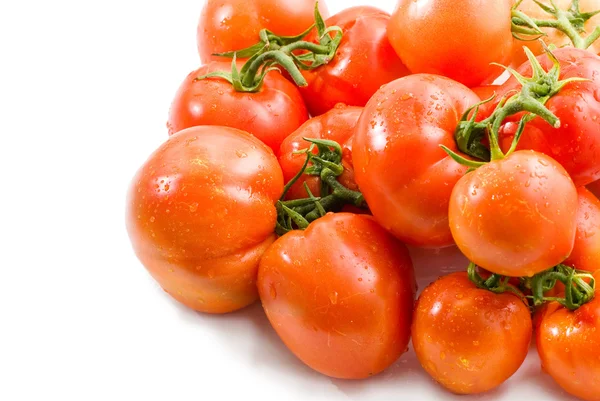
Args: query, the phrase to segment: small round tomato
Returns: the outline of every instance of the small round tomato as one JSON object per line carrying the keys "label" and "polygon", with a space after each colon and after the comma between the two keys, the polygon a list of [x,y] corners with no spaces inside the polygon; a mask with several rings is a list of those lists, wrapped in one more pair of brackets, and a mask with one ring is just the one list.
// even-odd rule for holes
{"label": "small round tomato", "polygon": [[[198,51],[202,62],[219,59],[212,54],[244,49],[259,42],[259,30],[267,29],[281,36],[297,36],[309,28],[315,23],[314,16],[315,0],[207,0],[202,10],[198,25],[197,34]],[[319,9],[324,19],[329,15],[325,0],[319,0]]]}
{"label": "small round tomato", "polygon": [[213,62],[189,74],[181,85],[172,103],[169,115],[168,126],[170,135],[189,127],[203,125],[222,125],[244,130],[254,135],[278,153],[282,141],[308,119],[307,110],[297,88],[277,71],[273,71],[268,74],[261,89],[254,93],[237,92],[230,83],[223,79],[214,77],[195,81],[197,77],[216,71],[231,71],[231,63]]}
{"label": "small round tomato", "polygon": [[260,263],[258,285],[261,300],[268,319],[282,340],[297,357],[314,370],[332,377],[350,379],[364,378],[379,373],[395,362],[400,355],[406,351],[410,336],[410,327],[415,291],[415,282],[412,264],[406,247],[391,236],[369,216],[346,213],[330,213],[310,224],[306,231],[293,231],[279,238],[266,252]]}
{"label": "small round tomato", "polygon": [[[575,77],[584,79],[584,81],[568,83],[555,95],[548,100],[545,105],[561,122],[560,128],[554,128],[539,116],[527,124],[527,131],[536,133],[534,137],[529,138],[530,134],[524,133],[517,149],[531,149],[547,154],[564,166],[577,186],[587,185],[600,178],[600,73],[600,57],[585,50],[570,48],[563,48],[553,51],[561,66],[560,75],[561,80]],[[495,101],[482,106],[478,118],[483,119],[490,115],[497,104],[504,95],[521,88],[521,84],[512,76],[500,89]],[[544,54],[537,58],[547,72],[553,67],[553,62]],[[532,77],[531,63],[525,63],[518,70],[524,77]],[[507,123],[515,124],[522,117],[521,113],[507,119]],[[507,133],[514,134],[514,128]]]}
{"label": "small round tomato", "polygon": [[[326,26],[337,26],[343,29],[343,37],[335,56],[329,63],[316,69],[302,72],[309,86],[300,89],[310,112],[313,116],[325,113],[339,103],[343,103],[354,106],[364,106],[374,93],[383,85],[400,77],[407,75],[408,71],[396,54],[387,39],[386,28],[390,18],[389,14],[376,8],[367,6],[360,6],[346,9],[326,20]],[[316,30],[306,40],[317,42]]]}
{"label": "small round tomato", "polygon": [[[522,47],[527,47],[536,55],[540,55],[545,52],[539,40],[532,40],[522,41],[515,38],[514,41],[512,55],[512,65],[517,67],[528,60]],[[554,44],[558,49],[567,46],[572,46],[571,40],[562,32],[556,29],[550,28],[540,28],[546,35],[541,38],[549,45]],[[518,9],[533,19],[550,20],[554,18],[547,13],[533,0],[523,0]],[[600,10],[600,0],[579,0],[580,11],[584,13]],[[600,25],[600,15],[596,15],[588,20],[585,24],[585,29],[588,34],[592,32],[596,26]],[[559,9],[564,10],[568,10],[574,0],[554,0]],[[600,51],[600,41],[596,41],[587,49],[597,55]],[[527,35],[519,35],[526,38]],[[583,37],[587,36],[584,32]]]}
{"label": "small round tomato", "polygon": [[576,187],[562,166],[546,155],[532,151],[517,151],[500,160],[493,161],[464,176],[455,186],[450,200],[449,213],[450,228],[457,245],[469,260],[491,272],[512,277],[531,276],[565,261],[573,249],[576,231],[576,220],[578,200]]}
{"label": "small round tomato", "polygon": [[[556,302],[549,303],[540,316],[536,334],[537,349],[544,369],[561,387],[569,393],[583,400],[590,401],[600,401],[600,293],[596,289],[596,297],[590,302],[573,311],[568,310]],[[600,271],[594,274],[596,281],[600,280]]]}
{"label": "small round tomato", "polygon": [[245,307],[257,299],[256,278],[260,257],[275,239],[274,230],[277,215],[275,205],[283,189],[282,172],[272,151],[250,134],[229,127],[206,126],[187,129],[173,136],[155,151],[138,171],[131,184],[128,195],[126,222],[132,245],[141,262],[167,293],[183,304],[198,311],[213,313],[225,313]]}
{"label": "small round tomato", "polygon": [[453,240],[448,224],[448,205],[453,185],[464,175],[467,169],[453,161],[439,144],[458,152],[454,136],[456,127],[465,111],[480,100],[473,92],[461,84],[444,77],[425,74],[418,74],[405,77],[388,84],[376,93],[366,106],[356,128],[353,146],[353,160],[356,181],[377,221],[398,238],[411,245],[437,247],[453,245]]}
{"label": "small round tomato", "polygon": [[502,384],[518,370],[527,356],[532,335],[532,322],[527,305],[517,296],[511,293],[496,294],[476,287],[469,279],[465,272],[458,272],[440,278],[425,289],[418,299],[415,309],[412,327],[412,341],[415,352],[423,368],[438,382],[450,391],[460,394],[476,394],[488,391]]}
{"label": "small round tomato", "polygon": [[[343,148],[343,159],[344,173],[339,177],[339,181],[348,188],[356,191],[358,188],[354,180],[354,172],[352,164],[352,138],[356,124],[363,109],[359,107],[350,107],[339,103],[335,108],[320,116],[311,119],[305,123],[286,139],[282,144],[280,152],[279,161],[283,171],[285,181],[288,182],[300,171],[306,160],[306,155],[294,153],[307,148],[311,145],[302,138],[308,138],[332,140],[340,144]],[[321,183],[320,177],[305,175],[291,187],[287,195],[287,199],[297,199],[309,197],[302,183],[306,182],[311,191],[315,196],[319,196]]]}
{"label": "small round tomato", "polygon": [[475,86],[490,82],[503,73],[501,68],[490,63],[506,64],[510,58],[513,45],[513,38],[511,32],[511,12],[512,0],[431,0],[426,2],[411,0],[399,0],[388,27],[389,40],[400,58],[412,73],[431,73],[446,76],[469,86]]}
{"label": "small round tomato", "polygon": [[578,188],[579,205],[577,213],[577,231],[574,248],[570,256],[564,263],[565,264],[579,270],[594,272],[600,269],[600,201],[588,190],[584,187]]}

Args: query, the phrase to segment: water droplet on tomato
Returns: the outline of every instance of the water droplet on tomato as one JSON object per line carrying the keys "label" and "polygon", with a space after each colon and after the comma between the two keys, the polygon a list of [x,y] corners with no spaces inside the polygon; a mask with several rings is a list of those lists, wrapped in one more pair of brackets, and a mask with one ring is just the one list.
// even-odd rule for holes
{"label": "water droplet on tomato", "polygon": [[274,284],[271,284],[270,287],[270,294],[272,299],[275,300],[277,296],[277,292],[275,287]]}
{"label": "water droplet on tomato", "polygon": [[198,203],[192,203],[189,207],[190,212],[195,213],[198,209],[198,205],[199,207]]}
{"label": "water droplet on tomato", "polygon": [[151,216],[149,220],[151,223],[155,222],[155,217],[153,216],[152,217]]}
{"label": "water droplet on tomato", "polygon": [[338,300],[338,293],[334,291],[335,292],[330,293],[329,296],[330,302],[334,305],[336,305]]}

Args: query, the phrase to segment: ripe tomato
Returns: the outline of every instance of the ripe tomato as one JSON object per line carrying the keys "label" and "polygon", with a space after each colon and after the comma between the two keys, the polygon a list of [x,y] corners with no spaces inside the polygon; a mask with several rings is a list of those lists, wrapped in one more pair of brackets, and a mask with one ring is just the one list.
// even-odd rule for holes
{"label": "ripe tomato", "polygon": [[452,245],[453,241],[448,224],[448,204],[453,186],[465,173],[467,168],[457,164],[439,147],[440,143],[457,152],[454,136],[455,129],[463,113],[480,100],[472,91],[460,84],[447,78],[425,74],[406,76],[389,84],[376,93],[366,106],[356,128],[353,147],[353,160],[356,181],[377,221],[401,240],[412,245],[436,247]]}
{"label": "ripe tomato", "polygon": [[583,270],[593,272],[600,269],[600,201],[588,190],[584,187],[578,188],[579,205],[577,213],[577,231],[574,248],[570,256],[564,263],[565,264],[579,270]]}
{"label": "ripe tomato", "polygon": [[[543,47],[538,40],[522,41],[514,38],[511,64],[516,67],[528,60],[522,47],[527,47],[536,55],[540,55],[544,53]],[[571,40],[563,33],[557,29],[547,28],[540,29],[547,34],[541,38],[549,45],[554,44],[558,48],[569,46],[573,46]],[[535,0],[523,0],[518,9],[533,19],[549,20],[554,19],[533,1]],[[600,0],[579,0],[580,12],[590,12],[600,10]],[[585,23],[585,29],[588,34],[592,32],[596,26],[600,25],[600,15],[596,15],[590,19]],[[573,0],[554,0],[559,9],[564,10],[568,10],[571,5]],[[587,49],[595,54],[600,53],[600,42],[596,41]],[[544,3],[549,5],[549,1]],[[527,35],[521,35],[520,36],[527,37]]]}
{"label": "ripe tomato", "polygon": [[[350,107],[339,103],[335,108],[322,115],[309,120],[288,137],[282,144],[280,152],[279,161],[283,171],[285,181],[289,182],[301,169],[306,159],[305,154],[293,154],[297,151],[308,148],[310,144],[302,138],[328,139],[338,142],[343,148],[343,158],[342,163],[345,169],[344,173],[339,177],[339,181],[351,190],[357,190],[358,188],[354,180],[354,173],[352,163],[352,138],[356,124],[363,109],[359,107]],[[306,175],[292,186],[287,195],[287,199],[297,199],[309,197],[303,185],[305,181],[313,194],[319,197],[321,181],[319,177]]]}
{"label": "ripe tomato", "polygon": [[[582,82],[572,82],[563,87],[559,93],[548,100],[545,106],[561,120],[561,128],[555,128],[539,117],[530,122],[527,129],[536,133],[532,139],[526,131],[522,137],[518,149],[532,149],[549,155],[563,165],[577,186],[586,185],[600,178],[600,73],[600,57],[587,51],[573,48],[564,48],[553,51],[561,65],[560,79],[579,77],[587,80]],[[482,107],[479,118],[487,117],[503,95],[521,87],[514,77],[501,86],[498,96],[494,101]],[[525,63],[518,70],[523,76],[532,77],[532,69],[530,63]],[[546,71],[553,67],[547,55],[537,57]],[[513,124],[523,116],[519,114],[508,119]]]}
{"label": "ripe tomato", "polygon": [[[396,54],[387,39],[386,28],[390,18],[389,14],[376,8],[367,6],[360,6],[346,9],[326,20],[326,26],[339,26],[343,31],[343,37],[335,57],[329,63],[314,70],[303,71],[303,75],[308,83],[307,87],[301,88],[302,95],[312,116],[322,114],[334,107],[338,103],[343,103],[354,106],[364,106],[374,93],[383,85],[397,78],[407,75],[408,71]],[[316,30],[306,40],[316,41]]]}
{"label": "ripe tomato", "polygon": [[[315,0],[207,0],[202,10],[198,25],[197,34],[198,51],[202,62],[219,59],[211,54],[243,49],[259,42],[259,30],[267,29],[281,36],[295,36],[302,33],[314,24],[314,16]],[[329,15],[325,0],[319,0],[319,9],[324,19]]]}
{"label": "ripe tomato", "polygon": [[393,363],[407,349],[415,290],[415,281],[411,259],[405,246],[393,238],[369,216],[346,213],[329,214],[314,222],[304,231],[293,231],[281,237],[268,249],[260,263],[258,285],[261,300],[268,318],[281,339],[296,356],[313,369],[326,375],[338,378],[355,379],[364,378],[381,372]]}
{"label": "ripe tomato", "polygon": [[[570,311],[556,302],[549,303],[543,311],[539,319],[539,325],[536,331],[536,337],[537,347],[543,368],[562,388],[571,394],[583,400],[590,401],[600,401],[600,295],[596,289],[596,296],[593,300],[574,311]],[[594,274],[595,280],[600,280],[600,271]]]}
{"label": "ripe tomato", "polygon": [[457,245],[469,260],[491,272],[508,276],[530,276],[557,265],[566,259],[573,249],[576,231],[576,218],[578,201],[576,188],[566,172],[558,163],[546,155],[532,151],[517,151],[501,160],[493,161],[466,175],[455,186],[450,200],[449,213],[450,228]]}
{"label": "ripe tomato", "polygon": [[130,186],[127,204],[127,228],[135,251],[141,262],[167,293],[186,306],[202,312],[223,313],[237,310],[254,302],[258,296],[255,284],[259,260],[263,253],[275,239],[274,230],[276,219],[275,203],[283,189],[282,172],[271,150],[248,133],[227,127],[206,126],[187,129],[173,136],[153,153],[137,173]]}
{"label": "ripe tomato", "polygon": [[203,125],[223,125],[247,131],[268,145],[277,154],[282,141],[308,119],[306,108],[297,88],[277,71],[273,71],[268,74],[261,89],[255,93],[237,92],[229,82],[220,78],[209,78],[197,81],[194,78],[216,71],[231,71],[231,63],[213,62],[189,74],[181,85],[172,103],[169,115],[168,126],[170,135],[189,127]]}
{"label": "ripe tomato", "polygon": [[475,86],[492,81],[503,72],[501,68],[489,64],[494,63],[505,64],[510,58],[514,39],[511,34],[511,12],[512,0],[431,0],[427,2],[408,0],[399,0],[388,27],[389,40],[400,58],[412,73],[430,73],[443,75],[458,81],[468,86]]}
{"label": "ripe tomato", "polygon": [[458,272],[440,278],[425,289],[418,299],[415,309],[412,327],[412,341],[415,352],[422,366],[435,380],[450,391],[460,394],[476,394],[490,390],[500,385],[517,371],[527,356],[532,335],[532,322],[528,308],[519,297],[511,293],[495,294],[487,290],[477,288],[469,279],[466,272]]}

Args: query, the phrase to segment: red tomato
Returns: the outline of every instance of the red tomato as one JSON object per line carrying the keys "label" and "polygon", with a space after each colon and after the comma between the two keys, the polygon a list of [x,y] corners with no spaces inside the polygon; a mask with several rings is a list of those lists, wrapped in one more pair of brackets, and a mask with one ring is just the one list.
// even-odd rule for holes
{"label": "red tomato", "polygon": [[497,94],[500,87],[500,85],[484,85],[476,87],[470,89],[474,92],[478,95],[481,100],[486,100],[490,98],[494,95]]}
{"label": "red tomato", "polygon": [[458,272],[439,279],[426,288],[420,296],[416,305],[412,327],[412,341],[415,352],[422,366],[435,380],[450,391],[460,394],[475,394],[488,391],[502,384],[518,370],[527,355],[532,335],[532,322],[528,308],[519,297],[511,293],[495,294],[487,290],[477,288],[469,279],[465,272]]}
{"label": "red tomato", "polygon": [[557,265],[566,259],[573,249],[576,230],[576,218],[578,201],[576,188],[566,172],[558,163],[546,155],[532,151],[517,151],[501,160],[493,161],[466,175],[455,186],[450,200],[449,213],[450,228],[457,245],[469,260],[491,272],[512,277],[530,276]]}
{"label": "red tomato", "polygon": [[578,188],[579,204],[577,215],[577,231],[574,248],[570,256],[564,263],[579,270],[583,270],[593,272],[600,270],[600,201],[589,191],[584,187]]}
{"label": "red tomato", "polygon": [[281,339],[296,356],[313,369],[326,375],[338,378],[353,379],[363,378],[379,373],[395,362],[400,355],[406,351],[410,335],[410,327],[415,291],[415,282],[411,259],[405,246],[393,238],[369,216],[340,213],[330,214],[314,222],[304,231],[293,231],[281,237],[268,249],[260,263],[258,285],[261,300],[268,318]]}
{"label": "red tomato", "polygon": [[[259,30],[267,29],[281,36],[297,36],[315,24],[314,15],[315,0],[207,0],[202,10],[197,31],[198,52],[203,63],[218,59],[211,54],[244,49],[259,42]],[[319,0],[319,9],[324,19],[329,15],[325,0]]]}
{"label": "red tomato", "polygon": [[[549,155],[564,166],[577,186],[586,185],[600,178],[600,73],[600,57],[587,51],[573,48],[564,48],[553,51],[561,65],[560,79],[575,77],[583,78],[588,81],[568,83],[559,93],[548,100],[545,106],[561,120],[561,127],[557,129],[538,117],[528,124],[528,130],[537,132],[534,138],[528,138],[528,132],[523,134],[518,149],[532,149]],[[481,108],[480,119],[487,117],[504,94],[522,86],[512,77],[508,82],[500,87],[497,100]],[[531,65],[527,62],[517,70],[526,77],[532,77]],[[549,70],[553,64],[546,55],[537,57],[544,69]],[[508,119],[514,123],[523,115],[519,114]]]}
{"label": "red tomato", "polygon": [[[335,108],[324,114],[309,120],[305,123],[282,143],[279,159],[284,175],[284,180],[288,182],[300,171],[306,160],[306,156],[302,154],[294,154],[294,152],[308,148],[310,144],[302,138],[328,139],[338,142],[343,148],[343,164],[345,169],[344,173],[339,177],[339,181],[350,189],[355,190],[359,189],[354,181],[354,173],[352,165],[352,138],[356,124],[363,109],[358,107],[349,107],[339,103]],[[290,188],[287,199],[297,199],[309,197],[302,184],[306,182],[314,195],[319,197],[321,181],[319,177],[306,175]]]}
{"label": "red tomato", "polygon": [[[326,26],[339,26],[343,31],[343,37],[335,57],[328,64],[311,71],[302,71],[308,85],[300,90],[312,116],[325,113],[339,103],[343,103],[355,106],[364,106],[374,93],[383,85],[397,78],[407,75],[408,71],[396,54],[387,39],[386,30],[390,17],[388,13],[369,6],[360,6],[346,9],[326,20]],[[316,32],[306,39],[316,42]]]}
{"label": "red tomato", "polygon": [[431,0],[426,2],[411,0],[399,0],[388,27],[389,40],[401,59],[412,73],[430,73],[443,75],[469,86],[476,86],[491,81],[503,73],[501,68],[490,63],[506,64],[510,58],[513,45],[513,38],[511,34],[511,12],[512,0]]}
{"label": "red tomato", "polygon": [[[600,301],[599,290],[593,300],[574,311],[569,310],[554,302],[548,305],[540,316],[539,326],[536,332],[537,347],[543,368],[562,388],[571,394],[583,400],[590,401],[600,401]],[[594,274],[596,280],[600,280],[600,271]]]}
{"label": "red tomato", "polygon": [[195,81],[195,78],[215,71],[231,71],[231,63],[213,62],[189,74],[181,85],[171,105],[168,124],[170,135],[189,127],[203,125],[223,125],[247,131],[254,135],[270,147],[277,154],[282,141],[308,119],[306,108],[297,88],[276,70],[268,74],[260,91],[255,93],[237,92],[229,82],[220,78],[211,78]]}
{"label": "red tomato", "polygon": [[141,262],[167,293],[185,305],[199,311],[213,313],[225,313],[245,307],[257,299],[256,281],[259,259],[276,237],[273,233],[276,220],[275,204],[283,189],[282,172],[272,151],[250,134],[227,127],[206,126],[187,129],[173,136],[153,153],[137,173],[130,187],[127,204],[127,228],[135,251]]}
{"label": "red tomato", "polygon": [[356,180],[375,218],[387,229],[400,239],[412,245],[435,247],[452,245],[453,241],[448,224],[448,205],[452,189],[457,181],[464,175],[467,169],[457,164],[439,147],[440,143],[457,152],[454,136],[455,129],[463,113],[480,100],[473,92],[459,83],[443,77],[425,74],[408,76],[390,83],[377,92],[366,106],[356,128],[353,149],[353,159]]}

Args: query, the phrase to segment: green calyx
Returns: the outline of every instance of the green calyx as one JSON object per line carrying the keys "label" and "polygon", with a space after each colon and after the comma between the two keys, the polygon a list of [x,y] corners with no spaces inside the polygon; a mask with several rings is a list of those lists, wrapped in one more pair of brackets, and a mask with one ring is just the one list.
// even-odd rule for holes
{"label": "green calyx", "polygon": [[[341,28],[335,26],[327,27],[319,11],[317,2],[315,6],[315,24],[301,34],[293,37],[279,36],[269,30],[263,29],[259,34],[260,41],[256,44],[245,49],[215,54],[215,56],[230,57],[234,59],[231,72],[215,72],[196,78],[198,80],[215,77],[224,79],[231,83],[237,92],[255,92],[259,91],[268,72],[282,68],[287,71],[296,84],[301,87],[308,85],[300,70],[312,70],[328,63],[334,58],[343,36]],[[316,27],[320,43],[315,43],[303,40]],[[243,67],[238,71],[235,58],[248,58]]]}
{"label": "green calyx", "polygon": [[[282,235],[295,229],[306,229],[311,222],[323,216],[329,212],[337,212],[345,205],[352,205],[365,208],[366,204],[361,192],[350,190],[340,183],[337,178],[343,173],[344,169],[342,165],[342,148],[337,142],[326,140],[305,138],[303,139],[311,144],[307,149],[297,152],[301,154],[306,154],[306,159],[303,166],[293,179],[288,182],[279,201],[276,206],[278,215],[277,214],[276,234]],[[319,197],[315,197],[305,182],[304,185],[308,198],[284,201],[289,189],[304,175],[320,176],[321,186]],[[316,147],[318,153],[313,153]]]}
{"label": "green calyx", "polygon": [[[510,277],[494,274],[484,280],[478,272],[476,264],[470,263],[468,273],[470,280],[479,288],[488,290],[495,293],[512,292],[524,300],[532,300],[532,307],[538,307],[548,302],[557,302],[571,310],[577,309],[594,299],[596,283],[592,273],[577,270],[565,265],[560,264],[546,271],[540,273],[530,278],[526,277],[519,278],[520,282],[520,289],[509,283]],[[554,289],[559,281],[565,285],[565,294],[561,297],[549,297],[545,294]],[[524,296],[523,292],[530,290],[532,295]]]}
{"label": "green calyx", "polygon": [[[514,37],[519,40],[526,41],[533,41],[546,35],[540,28],[551,28],[556,29],[564,33],[571,41],[575,48],[586,49],[594,43],[600,36],[600,27],[596,27],[593,32],[586,37],[581,36],[585,33],[585,23],[594,16],[600,13],[600,10],[589,12],[580,12],[579,0],[573,0],[568,10],[561,10],[558,6],[555,0],[550,0],[550,5],[534,0],[537,5],[553,18],[546,20],[532,19],[523,12],[518,9],[523,0],[517,1],[512,10],[512,32]],[[527,35],[527,38],[521,35]]]}
{"label": "green calyx", "polygon": [[[518,81],[521,85],[520,91],[509,93],[500,100],[493,113],[487,118],[481,121],[476,121],[478,112],[481,106],[494,100],[495,96],[481,102],[466,111],[456,128],[455,137],[458,149],[463,153],[475,159],[470,160],[443,146],[443,148],[455,161],[472,169],[477,168],[492,160],[499,160],[514,152],[523,133],[526,124],[535,118],[539,116],[555,128],[560,128],[560,121],[545,105],[549,99],[559,93],[562,88],[569,83],[584,80],[579,78],[560,80],[560,64],[548,47],[544,44],[547,55],[553,61],[553,66],[549,71],[545,71],[533,53],[527,47],[525,50],[533,71],[532,77],[526,78],[510,67],[505,67]],[[525,113],[521,118],[511,146],[505,155],[502,151],[499,144],[499,132],[503,122],[509,117],[523,112]],[[482,140],[486,134],[489,141],[489,149],[485,146]]]}

